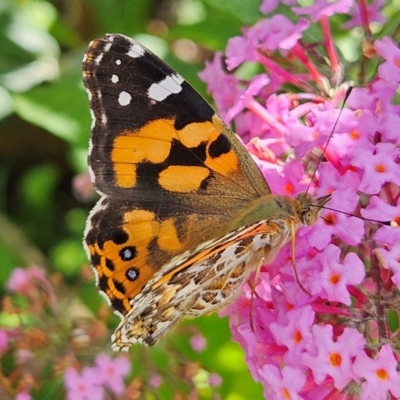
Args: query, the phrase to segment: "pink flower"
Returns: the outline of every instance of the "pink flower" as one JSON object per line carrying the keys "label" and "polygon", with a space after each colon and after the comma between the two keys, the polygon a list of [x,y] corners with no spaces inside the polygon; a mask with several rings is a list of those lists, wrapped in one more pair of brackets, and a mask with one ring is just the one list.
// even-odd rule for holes
{"label": "pink flower", "polygon": [[199,334],[194,334],[190,339],[190,345],[194,351],[200,352],[204,351],[207,345],[207,342],[203,335]]}
{"label": "pink flower", "polygon": [[156,374],[152,375],[149,381],[149,385],[153,388],[156,389],[160,387],[163,381],[162,377],[159,375]]}
{"label": "pink flower", "polygon": [[122,395],[125,390],[125,386],[124,379],[128,374],[130,370],[131,366],[129,360],[124,356],[120,356],[113,359],[104,354],[99,354],[95,360],[95,364],[98,368],[98,377],[100,382],[111,390],[111,392],[118,396]]}
{"label": "pink flower", "polygon": [[385,80],[399,82],[400,80],[400,49],[389,37],[385,37],[380,40],[375,41],[374,45],[377,52],[380,55],[386,60],[384,63],[379,66],[379,77]]}
{"label": "pink flower", "polygon": [[258,92],[268,84],[269,80],[266,74],[262,74],[254,77],[246,89],[226,115],[225,120],[228,122],[232,120],[236,115],[246,107],[252,106],[250,104],[253,100],[254,96],[258,95]]}
{"label": "pink flower", "polygon": [[350,382],[353,377],[352,372],[353,358],[363,349],[365,342],[364,337],[355,329],[345,328],[343,333],[338,337],[336,341],[333,341],[333,328],[329,325],[322,326],[316,325],[312,328],[313,336],[312,346],[302,356],[302,363],[311,369],[316,383],[322,383],[328,374],[333,380],[336,388],[341,390]]}
{"label": "pink flower", "polygon": [[265,391],[265,397],[272,400],[286,399],[295,400],[300,400],[304,398],[298,394],[300,390],[306,382],[306,378],[303,371],[289,366],[287,366],[280,370],[276,366],[269,364],[265,364],[262,368],[260,373],[263,378],[269,383],[269,387]]}
{"label": "pink flower", "polygon": [[18,267],[13,270],[9,279],[6,284],[8,289],[13,292],[25,294],[33,289],[36,280],[38,282],[47,282],[45,271],[40,267],[36,266],[32,266],[27,268],[22,268]]}
{"label": "pink flower", "polygon": [[291,160],[283,166],[281,173],[278,173],[276,169],[273,169],[266,171],[265,175],[271,189],[273,193],[278,194],[293,196],[301,192],[306,190],[306,184],[302,180],[304,173],[304,168],[302,164],[297,160]]}
{"label": "pink flower", "polygon": [[[318,254],[318,260],[322,268],[321,272],[314,274],[312,278],[316,284],[313,289],[313,293],[317,293],[321,295],[318,289],[323,291],[322,296],[330,301],[338,301],[347,305],[351,305],[351,299],[347,286],[360,284],[365,276],[365,272],[363,263],[355,253],[348,253],[342,261],[340,261],[341,252],[340,249],[332,244],[330,244],[322,252]],[[317,289],[318,284],[320,284],[319,288]]]}
{"label": "pink flower", "polygon": [[0,329],[0,354],[6,351],[8,347],[8,335],[6,330]]}
{"label": "pink flower", "polygon": [[216,53],[213,60],[210,62],[206,62],[206,66],[204,70],[199,73],[199,77],[208,84],[208,90],[213,96],[216,104],[220,112],[221,116],[223,119],[228,109],[233,106],[242,93],[238,88],[238,79],[232,75],[228,75],[222,68],[222,53]]}
{"label": "pink flower", "polygon": [[32,398],[30,394],[26,391],[22,391],[20,392],[15,396],[14,400],[32,400]]}
{"label": "pink flower", "polygon": [[323,16],[331,16],[338,13],[347,13],[350,9],[352,5],[352,0],[338,0],[334,1],[324,0],[315,0],[312,6],[308,7],[293,7],[292,10],[296,13],[300,15],[306,15],[310,17],[313,21],[317,21]]}
{"label": "pink flower", "polygon": [[67,400],[102,400],[104,397],[104,390],[102,386],[102,381],[97,368],[91,368],[87,367],[82,370],[81,374],[75,369],[70,367],[65,372],[65,384],[67,392]]}
{"label": "pink flower", "polygon": [[383,248],[379,248],[375,251],[379,254],[383,267],[392,270],[392,275],[391,279],[400,290],[400,242],[389,249],[391,250],[387,250]]}
{"label": "pink flower", "polygon": [[[381,9],[385,4],[385,0],[376,0],[371,4],[366,4],[367,14],[368,12],[368,18],[370,22],[377,22],[382,24],[386,22],[387,18],[382,14]],[[353,7],[352,18],[343,25],[343,29],[348,29],[356,27],[362,25],[362,21],[359,4],[355,3]]]}
{"label": "pink flower", "polygon": [[359,352],[353,366],[353,373],[357,376],[359,380],[364,381],[361,386],[361,399],[370,400],[385,400],[389,391],[395,398],[400,398],[400,374],[397,370],[398,362],[394,356],[391,346],[386,344],[382,346],[376,358],[371,358],[366,355],[364,351]]}
{"label": "pink flower", "polygon": [[400,186],[400,170],[396,161],[400,154],[400,152],[396,145],[389,143],[379,143],[375,146],[370,148],[360,148],[356,153],[352,161],[352,165],[356,166],[364,170],[359,187],[359,190],[368,194],[374,194],[378,193],[385,182],[392,182]]}
{"label": "pink flower", "polygon": [[311,328],[314,321],[315,314],[310,306],[306,306],[300,308],[288,311],[286,315],[288,321],[284,324],[276,322],[269,324],[269,328],[274,336],[276,343],[281,345],[285,345],[288,349],[285,360],[289,365],[298,366],[298,360],[302,352],[304,352],[309,341],[311,341]]}
{"label": "pink flower", "polygon": [[211,373],[209,376],[209,385],[212,387],[219,387],[222,383],[222,379],[219,375],[215,373]]}

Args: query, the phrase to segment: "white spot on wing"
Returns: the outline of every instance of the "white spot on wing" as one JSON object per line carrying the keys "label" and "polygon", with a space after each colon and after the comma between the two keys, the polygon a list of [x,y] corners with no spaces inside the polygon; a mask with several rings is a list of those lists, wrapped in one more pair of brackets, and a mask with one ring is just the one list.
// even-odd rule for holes
{"label": "white spot on wing", "polygon": [[101,61],[103,57],[104,53],[100,53],[95,59],[94,61],[96,65],[100,64]]}
{"label": "white spot on wing", "polygon": [[181,76],[177,74],[173,74],[156,83],[153,83],[148,90],[148,96],[152,99],[158,101],[162,101],[166,98],[171,94],[179,93],[182,89],[181,84],[185,81]]}
{"label": "white spot on wing", "polygon": [[[93,110],[92,109],[88,110],[90,111],[91,119],[92,119],[91,124],[91,130],[93,130],[95,126],[96,122],[96,118]],[[90,143],[91,145],[91,142]],[[90,150],[91,152],[91,149]]]}
{"label": "white spot on wing", "polygon": [[122,91],[119,96],[118,101],[121,106],[125,106],[129,104],[132,98],[132,96],[128,93],[124,91]]}
{"label": "white spot on wing", "polygon": [[108,42],[110,43],[107,43],[104,47],[104,52],[108,52],[110,50],[112,43]]}
{"label": "white spot on wing", "polygon": [[145,49],[137,43],[132,43],[132,45],[130,49],[127,54],[129,56],[133,58],[135,58],[142,57],[145,53]]}
{"label": "white spot on wing", "polygon": [[121,61],[122,60],[118,59],[115,61],[116,65],[121,65]]}
{"label": "white spot on wing", "polygon": [[119,77],[117,75],[113,74],[111,78],[112,83],[117,83],[119,81]]}

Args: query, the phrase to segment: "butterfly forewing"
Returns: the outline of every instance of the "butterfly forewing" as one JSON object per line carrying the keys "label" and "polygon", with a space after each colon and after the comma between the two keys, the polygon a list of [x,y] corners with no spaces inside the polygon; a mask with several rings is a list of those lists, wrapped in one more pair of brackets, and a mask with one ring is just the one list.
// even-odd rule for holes
{"label": "butterfly forewing", "polygon": [[108,35],[103,39],[93,41],[88,48],[83,65],[84,82],[89,93],[91,109],[94,117],[91,139],[92,148],[89,157],[89,166],[93,172],[95,184],[99,191],[110,196],[123,198],[133,202],[142,200],[146,202],[157,200],[174,201],[192,201],[195,194],[211,198],[217,195],[221,200],[236,197],[244,201],[270,192],[268,186],[251,158],[242,148],[236,137],[226,127],[205,100],[176,72],[138,43],[122,35]]}

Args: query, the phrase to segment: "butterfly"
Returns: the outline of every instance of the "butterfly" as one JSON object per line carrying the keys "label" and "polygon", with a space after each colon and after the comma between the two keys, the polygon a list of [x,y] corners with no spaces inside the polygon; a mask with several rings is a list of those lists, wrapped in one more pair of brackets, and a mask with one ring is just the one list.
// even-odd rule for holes
{"label": "butterfly", "polygon": [[110,34],[91,42],[83,59],[83,78],[89,97],[92,122],[88,164],[93,184],[101,197],[89,215],[84,235],[84,244],[96,277],[97,286],[121,320],[112,338],[114,350],[127,350],[135,342],[152,346],[183,317],[194,317],[219,310],[232,303],[252,271],[269,262],[302,224],[311,225],[317,220],[319,210],[329,201],[330,195],[314,199],[309,194],[300,194],[295,198],[273,194],[260,170],[234,134],[207,103],[184,78],[138,42],[119,34]]}

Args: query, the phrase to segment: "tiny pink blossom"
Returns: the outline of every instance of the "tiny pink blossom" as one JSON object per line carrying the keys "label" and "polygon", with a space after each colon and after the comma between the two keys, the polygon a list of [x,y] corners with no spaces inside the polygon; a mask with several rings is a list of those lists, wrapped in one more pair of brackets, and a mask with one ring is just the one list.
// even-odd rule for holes
{"label": "tiny pink blossom", "polygon": [[160,387],[163,381],[162,377],[160,375],[156,374],[155,374],[153,375],[152,375],[149,381],[149,385],[153,388],[156,389]]}
{"label": "tiny pink blossom", "polygon": [[360,398],[364,400],[384,400],[388,398],[389,391],[394,398],[400,398],[400,374],[397,370],[398,362],[395,357],[392,349],[390,345],[386,344],[381,347],[379,352],[375,358],[371,358],[366,355],[364,351],[360,351],[357,355],[352,369],[354,374],[361,381],[366,380],[362,383],[361,390],[361,394]]}
{"label": "tiny pink blossom", "polygon": [[15,396],[14,400],[32,400],[32,398],[30,394],[26,391],[22,391],[20,392]]}
{"label": "tiny pink blossom", "polygon": [[381,248],[377,248],[376,251],[380,256],[382,266],[387,269],[391,270],[393,274],[391,278],[395,284],[400,290],[400,243],[395,245],[388,250]]}
{"label": "tiny pink blossom", "polygon": [[44,270],[40,267],[36,266],[32,266],[27,268],[22,268],[18,267],[13,270],[10,277],[7,282],[7,286],[9,290],[21,294],[25,294],[31,290],[34,285],[35,280],[40,282],[47,281]]}
{"label": "tiny pink blossom", "polygon": [[265,390],[265,397],[272,400],[288,399],[293,400],[300,400],[304,398],[298,394],[298,393],[306,382],[306,377],[304,373],[301,369],[297,369],[290,366],[286,366],[280,370],[274,365],[270,364],[266,364],[259,370],[262,377],[269,385]]}
{"label": "tiny pink blossom", "polygon": [[314,339],[307,353],[303,353],[302,358],[302,362],[312,370],[316,383],[321,383],[328,375],[332,377],[336,388],[342,390],[352,379],[352,360],[363,349],[365,342],[365,338],[355,329],[349,328],[345,328],[341,336],[339,336],[335,342],[333,339],[333,333],[332,326],[328,325],[314,325],[312,330]]}
{"label": "tiny pink blossom", "polygon": [[260,11],[265,14],[267,14],[275,10],[279,4],[280,2],[280,0],[263,0],[263,1],[260,7]]}
{"label": "tiny pink blossom", "polygon": [[304,175],[304,167],[300,162],[296,160],[292,160],[285,164],[281,173],[278,173],[276,169],[267,170],[265,174],[268,182],[271,189],[274,194],[279,194],[293,196],[301,192],[305,191],[307,185],[303,182],[301,182]]}
{"label": "tiny pink blossom", "polygon": [[297,366],[299,358],[308,342],[310,342],[312,337],[311,328],[314,321],[315,314],[310,306],[306,306],[288,311],[286,315],[288,320],[288,324],[283,324],[275,322],[268,325],[277,343],[288,347],[288,352],[285,359],[287,363],[293,366]]}
{"label": "tiny pink blossom", "polygon": [[400,48],[394,43],[392,39],[386,36],[380,40],[375,41],[374,45],[377,52],[379,54],[386,60],[384,63],[379,66],[379,77],[385,80],[399,83],[400,79]]}
{"label": "tiny pink blossom", "polygon": [[374,194],[378,193],[385,182],[392,182],[400,186],[400,170],[395,160],[400,156],[400,152],[396,145],[389,143],[379,143],[373,148],[360,148],[351,162],[353,165],[358,167],[363,170],[359,190],[368,194]]}
{"label": "tiny pink blossom", "polygon": [[[387,18],[382,14],[381,10],[385,4],[385,0],[376,0],[370,4],[366,4],[366,7],[368,15],[368,19],[370,23],[375,22],[383,24],[387,21]],[[360,26],[362,25],[362,22],[359,4],[355,3],[353,7],[352,14],[352,18],[348,21],[342,26],[344,29],[348,29]]]}
{"label": "tiny pink blossom", "polygon": [[237,90],[238,80],[235,76],[226,73],[223,68],[222,53],[216,53],[213,60],[210,62],[206,62],[206,66],[204,70],[199,73],[199,77],[205,82],[207,82],[208,90],[213,96],[215,102],[219,110],[221,117],[223,117],[229,108],[233,106],[243,91]]}
{"label": "tiny pink blossom", "polygon": [[245,108],[249,106],[254,96],[258,95],[259,91],[265,87],[269,82],[269,77],[265,74],[260,74],[253,77],[246,90],[240,96],[237,100],[235,104],[234,104],[226,115],[225,120],[229,122],[240,112]]}
{"label": "tiny pink blossom", "polygon": [[[357,245],[360,241],[364,233],[364,226],[363,221],[355,217],[347,216],[340,211],[352,213],[353,212],[355,205],[353,207],[352,196],[349,192],[353,192],[350,187],[340,192],[334,192],[334,196],[329,203],[329,210],[323,211],[320,218],[318,220],[308,231],[308,235],[309,243],[320,250],[324,249],[331,241],[332,235],[336,235],[346,243],[353,245]],[[349,194],[348,198],[339,196],[341,195]]]}
{"label": "tiny pink blossom", "polygon": [[8,335],[6,330],[0,329],[0,354],[6,351],[8,347]]}
{"label": "tiny pink blossom", "polygon": [[131,366],[129,361],[126,357],[122,356],[117,357],[113,359],[104,354],[99,354],[95,360],[95,364],[98,368],[99,380],[111,390],[114,394],[119,396],[123,394],[125,390],[125,386],[124,379],[128,374],[130,370]]}
{"label": "tiny pink blossom", "polygon": [[253,34],[253,39],[257,39],[261,49],[270,51],[278,49],[283,50],[288,50],[295,46],[298,41],[301,37],[304,30],[308,28],[309,24],[305,19],[299,19],[295,25],[286,17],[280,14],[276,14],[269,19],[265,19],[256,24],[249,33]]}
{"label": "tiny pink blossom", "polygon": [[[357,285],[361,283],[365,275],[364,265],[357,255],[354,253],[348,253],[342,261],[340,261],[341,253],[340,249],[331,243],[319,254],[318,254],[316,258],[322,266],[322,271],[313,275],[313,280],[316,284],[320,284],[320,288],[323,292],[319,294],[330,301],[339,301],[344,304],[349,305],[351,304],[350,294],[347,288],[348,285]],[[314,289],[313,293],[316,293],[316,289],[314,285]]]}
{"label": "tiny pink blossom", "polygon": [[102,386],[103,382],[99,373],[98,368],[92,368],[86,367],[80,373],[74,368],[70,367],[65,372],[65,384],[67,391],[67,400],[102,400],[104,397],[104,390]]}
{"label": "tiny pink blossom", "polygon": [[306,7],[292,7],[292,9],[296,14],[309,16],[313,21],[317,21],[323,16],[331,16],[335,14],[347,13],[351,9],[352,5],[352,0],[338,0],[334,1],[324,0],[315,0],[312,6]]}
{"label": "tiny pink blossom", "polygon": [[365,218],[383,222],[393,222],[400,225],[400,197],[397,201],[397,205],[391,205],[379,197],[377,196],[371,196],[369,200],[369,204],[365,209],[361,210],[361,215]]}
{"label": "tiny pink blossom", "polygon": [[209,385],[212,387],[219,387],[222,383],[222,379],[219,375],[215,373],[211,373],[209,376]]}
{"label": "tiny pink blossom", "polygon": [[204,351],[207,345],[207,342],[205,338],[202,334],[194,334],[190,339],[190,344],[193,350],[200,352]]}

